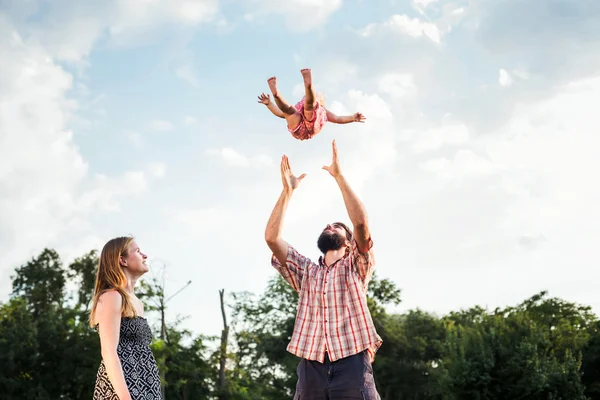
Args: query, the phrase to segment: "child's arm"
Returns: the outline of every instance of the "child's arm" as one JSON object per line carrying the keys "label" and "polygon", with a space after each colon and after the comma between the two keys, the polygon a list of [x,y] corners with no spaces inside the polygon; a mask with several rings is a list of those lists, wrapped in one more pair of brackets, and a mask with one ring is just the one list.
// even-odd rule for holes
{"label": "child's arm", "polygon": [[327,117],[328,121],[333,123],[340,124],[346,124],[354,122],[358,122],[362,123],[364,122],[366,118],[360,113],[356,113],[352,115],[346,116],[338,116],[328,110],[326,110],[327,114]]}
{"label": "child's arm", "polygon": [[258,98],[258,102],[267,106],[268,109],[276,116],[283,119],[285,116],[283,112],[274,104],[270,101],[270,96],[263,93]]}

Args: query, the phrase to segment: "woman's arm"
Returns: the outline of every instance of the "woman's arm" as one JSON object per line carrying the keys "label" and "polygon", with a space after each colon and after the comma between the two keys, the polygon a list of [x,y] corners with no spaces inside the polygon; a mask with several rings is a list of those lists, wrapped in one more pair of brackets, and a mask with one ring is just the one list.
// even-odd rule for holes
{"label": "woman's arm", "polygon": [[108,377],[120,400],[131,400],[131,396],[127,387],[121,363],[117,353],[117,349],[120,331],[122,299],[121,294],[116,291],[111,290],[101,295],[99,299],[96,311],[96,321],[99,325],[98,329],[100,338],[101,350],[102,359],[103,359]]}

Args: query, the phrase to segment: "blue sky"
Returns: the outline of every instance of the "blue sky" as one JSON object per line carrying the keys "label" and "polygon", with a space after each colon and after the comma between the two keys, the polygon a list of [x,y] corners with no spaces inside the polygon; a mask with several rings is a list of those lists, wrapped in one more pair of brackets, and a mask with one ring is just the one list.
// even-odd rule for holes
{"label": "blue sky", "polygon": [[[283,236],[303,253],[317,258],[316,237],[326,222],[347,219],[339,190],[321,166],[330,163],[331,140],[337,139],[343,170],[369,211],[380,277],[392,278],[404,292],[400,310],[417,307],[438,313],[478,304],[491,307],[513,304],[539,291],[600,307],[595,283],[600,276],[593,250],[600,239],[598,134],[600,89],[600,3],[591,0],[567,1],[400,0],[375,2],[342,0],[213,0],[77,1],[12,0],[0,4],[0,286],[0,300],[8,297],[12,269],[47,247],[55,247],[67,261],[103,244],[114,235],[134,234],[151,259],[154,272],[167,263],[167,291],[172,293],[191,278],[194,283],[171,302],[172,311],[191,316],[184,324],[198,333],[217,333],[221,327],[217,290],[261,292],[273,273],[263,235],[265,224],[281,189],[278,162],[287,153],[295,172],[308,174],[290,205]],[[284,123],[255,101],[259,93],[269,91],[265,79],[276,74],[285,97],[294,103],[301,95],[300,68],[312,67],[315,84],[335,113],[364,112],[368,123],[342,126],[328,125],[315,139],[301,143],[288,134]]]}

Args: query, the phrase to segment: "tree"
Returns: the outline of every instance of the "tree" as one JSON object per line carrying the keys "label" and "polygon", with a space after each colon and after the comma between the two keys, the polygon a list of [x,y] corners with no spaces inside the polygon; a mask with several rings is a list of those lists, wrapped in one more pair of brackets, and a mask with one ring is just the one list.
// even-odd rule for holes
{"label": "tree", "polygon": [[228,356],[227,351],[229,332],[229,327],[227,323],[224,296],[226,290],[223,289],[219,290],[220,304],[223,322],[223,328],[221,336],[219,352],[219,375],[218,384],[219,399],[224,400],[230,397],[228,393],[226,375],[226,364]]}
{"label": "tree", "polygon": [[0,366],[0,392],[5,400],[40,398],[44,391],[36,377],[37,355],[38,351],[37,334],[32,314],[28,309],[25,299],[11,299],[7,304],[0,305]]}
{"label": "tree", "polygon": [[[152,345],[152,350],[157,362],[161,377],[163,399],[198,399],[207,398],[212,392],[212,368],[206,358],[207,349],[204,342],[212,339],[201,335],[194,337],[188,330],[180,330],[176,328],[183,320],[179,316],[172,325],[167,322],[165,317],[167,301],[192,282],[190,281],[181,289],[169,298],[165,297],[164,282],[164,275],[165,271],[163,268],[161,281],[156,277],[141,282],[138,297],[144,300],[147,313],[158,315],[159,323],[159,336],[154,338]],[[192,341],[189,346],[184,345],[183,341]]]}
{"label": "tree", "polygon": [[374,371],[378,389],[383,400],[403,399],[438,399],[437,382],[437,377],[440,372],[438,366],[442,357],[443,343],[445,335],[445,330],[442,322],[439,318],[419,310],[411,310],[404,314],[384,315],[379,314],[376,320],[378,325],[377,329],[384,342],[377,356],[374,365]]}
{"label": "tree", "polygon": [[298,358],[285,350],[292,336],[298,298],[298,294],[278,275],[269,281],[267,289],[258,299],[248,293],[233,293],[232,315],[233,319],[232,325],[237,351],[234,357],[234,368],[230,381],[232,381],[231,389],[234,393],[235,398],[252,399],[272,399],[291,398],[296,383],[295,374]]}
{"label": "tree", "polygon": [[[400,291],[393,282],[373,276],[366,299],[376,327],[384,342],[376,356],[374,367],[377,386],[383,400],[531,399],[536,400],[577,400],[600,398],[600,323],[589,307],[550,297],[543,291],[517,305],[489,311],[478,306],[439,317],[417,309],[391,314],[388,306],[400,304]],[[294,390],[298,358],[286,351],[294,326],[298,295],[281,277],[275,276],[269,282],[266,291],[258,296],[248,293],[234,293],[231,298],[232,321],[223,320],[227,346],[219,346],[218,338],[194,334],[179,328],[182,316],[169,323],[164,317],[168,299],[164,295],[164,285],[156,279],[142,282],[140,296],[144,298],[150,321],[158,321],[158,333],[151,345],[161,371],[166,397],[170,400],[204,399],[253,400],[290,398]],[[91,398],[100,357],[98,334],[88,326],[87,319],[98,259],[95,250],[83,255],[65,268],[55,250],[44,249],[40,254],[15,269],[12,294],[7,302],[0,305],[0,392],[3,399],[74,400]],[[225,373],[225,388],[218,384],[223,382],[221,371]],[[220,295],[225,305],[224,290]]]}
{"label": "tree", "polygon": [[35,317],[53,307],[62,307],[64,298],[64,291],[66,280],[66,275],[59,256],[54,250],[44,249],[40,255],[15,270],[16,275],[11,277],[13,280],[13,289],[12,296],[24,298],[28,307],[32,312]]}
{"label": "tree", "polygon": [[582,364],[582,368],[583,373],[582,377],[582,381],[586,388],[586,395],[592,399],[600,399],[600,321],[594,321],[588,328],[590,339],[582,351],[583,355]]}
{"label": "tree", "polygon": [[77,308],[86,312],[89,311],[93,294],[98,263],[98,254],[96,250],[93,250],[83,256],[76,259],[69,265],[69,278],[77,285]]}
{"label": "tree", "polygon": [[3,311],[0,317],[1,335],[0,352],[6,356],[6,369],[2,368],[2,381],[8,384],[7,393],[22,393],[20,398],[53,399],[60,398],[75,399],[91,397],[93,384],[100,359],[100,354],[97,335],[89,328],[85,311],[84,298],[79,298],[79,304],[74,308],[69,306],[68,301],[70,297],[66,290],[67,280],[77,274],[68,271],[77,271],[82,275],[94,267],[83,268],[86,263],[92,265],[96,262],[92,253],[76,261],[66,270],[55,250],[45,249],[39,255],[16,269],[13,277],[13,289],[10,302],[2,307]]}
{"label": "tree", "polygon": [[[299,296],[284,279],[277,275],[271,279],[265,292],[258,298],[248,293],[235,293],[232,309],[234,334],[237,351],[234,357],[237,375],[232,376],[239,393],[261,393],[262,399],[273,399],[290,398],[293,394],[297,380],[296,371],[299,359],[286,350],[293,332],[298,300]],[[380,280],[374,275],[369,286],[367,301],[377,329],[384,330],[389,320],[384,306],[400,303],[400,291],[390,280]],[[381,363],[385,365],[386,355],[383,350],[377,357],[382,359]],[[376,371],[375,375],[379,386],[381,384]]]}
{"label": "tree", "polygon": [[[576,354],[582,342],[572,330],[567,329],[568,321],[581,323],[580,317],[585,314],[585,309],[574,312],[578,308],[570,304],[562,303],[556,299],[545,299],[545,293],[532,297],[517,307],[510,307],[485,314],[480,307],[461,313],[454,313],[446,319],[447,334],[442,366],[447,374],[440,376],[440,387],[448,400],[465,398],[482,399],[585,399],[580,373],[581,360]],[[561,324],[561,329],[551,328],[555,324]]]}

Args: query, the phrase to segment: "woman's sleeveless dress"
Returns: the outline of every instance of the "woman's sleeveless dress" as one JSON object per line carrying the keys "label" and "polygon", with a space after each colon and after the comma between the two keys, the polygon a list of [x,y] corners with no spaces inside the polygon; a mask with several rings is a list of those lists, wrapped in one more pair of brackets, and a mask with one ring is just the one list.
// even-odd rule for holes
{"label": "woman's sleeveless dress", "polygon": [[[149,346],[152,339],[152,334],[146,318],[141,317],[123,317],[121,320],[119,342],[116,350],[121,363],[126,383],[133,400],[161,400],[161,389],[159,373],[155,358]],[[103,360],[98,370],[93,400],[119,400],[108,377]]]}

